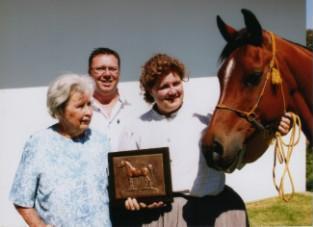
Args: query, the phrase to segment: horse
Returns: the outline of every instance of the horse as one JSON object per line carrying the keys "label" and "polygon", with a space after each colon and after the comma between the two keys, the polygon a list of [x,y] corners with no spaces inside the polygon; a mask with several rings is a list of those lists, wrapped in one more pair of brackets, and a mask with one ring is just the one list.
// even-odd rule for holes
{"label": "horse", "polygon": [[120,168],[125,167],[126,169],[126,174],[128,178],[129,182],[130,190],[136,190],[136,188],[134,182],[134,178],[136,178],[143,177],[145,181],[147,188],[152,188],[152,181],[150,177],[149,178],[149,173],[152,173],[153,166],[151,164],[147,164],[149,165],[138,168],[134,167],[129,161],[125,160],[121,160],[120,164],[119,165]]}
{"label": "horse", "polygon": [[293,112],[299,115],[303,126],[302,130],[312,146],[312,133],[313,129],[312,74],[313,64],[312,51],[301,45],[285,39],[269,31],[264,30],[255,15],[247,9],[242,9],[245,24],[245,28],[237,30],[223,21],[220,16],[217,16],[217,24],[220,32],[227,43],[221,53],[220,58],[221,65],[218,71],[218,78],[220,86],[220,95],[209,125],[204,131],[201,141],[203,153],[208,165],[218,170],[230,173],[248,163],[256,161],[267,149],[282,116],[287,111]]}

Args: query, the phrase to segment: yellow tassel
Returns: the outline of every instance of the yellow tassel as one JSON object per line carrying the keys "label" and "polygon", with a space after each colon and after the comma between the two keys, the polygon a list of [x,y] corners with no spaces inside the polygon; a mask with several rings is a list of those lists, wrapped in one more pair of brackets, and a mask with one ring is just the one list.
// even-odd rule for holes
{"label": "yellow tassel", "polygon": [[277,85],[277,84],[281,84],[282,82],[282,80],[279,70],[277,70],[277,69],[273,67],[272,70],[271,74],[272,78],[272,84]]}

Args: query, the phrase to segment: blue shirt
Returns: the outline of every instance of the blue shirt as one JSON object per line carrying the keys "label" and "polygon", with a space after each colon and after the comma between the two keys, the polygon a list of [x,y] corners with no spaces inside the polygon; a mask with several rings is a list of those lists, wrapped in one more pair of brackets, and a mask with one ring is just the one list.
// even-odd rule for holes
{"label": "blue shirt", "polygon": [[109,143],[108,139],[95,131],[88,129],[78,138],[73,140],[60,135],[55,129],[54,125],[31,136],[25,145],[21,160],[19,164],[10,194],[10,198],[14,204],[24,207],[34,207],[42,219],[48,224],[52,224],[56,226],[65,226],[69,227],[88,226],[92,227],[111,226],[109,215],[107,186],[108,182],[106,168],[107,170],[107,154],[109,150]]}

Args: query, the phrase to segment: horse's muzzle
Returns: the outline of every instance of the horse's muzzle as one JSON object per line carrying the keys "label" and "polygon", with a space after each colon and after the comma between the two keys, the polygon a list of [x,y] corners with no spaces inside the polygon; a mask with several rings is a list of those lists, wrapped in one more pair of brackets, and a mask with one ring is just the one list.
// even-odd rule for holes
{"label": "horse's muzzle", "polygon": [[201,149],[206,161],[208,166],[219,171],[223,171],[229,173],[233,172],[236,168],[238,164],[239,160],[238,156],[233,157],[235,158],[229,159],[225,159],[223,155],[224,152],[223,147],[218,141],[214,141],[210,146],[203,144],[202,143]]}

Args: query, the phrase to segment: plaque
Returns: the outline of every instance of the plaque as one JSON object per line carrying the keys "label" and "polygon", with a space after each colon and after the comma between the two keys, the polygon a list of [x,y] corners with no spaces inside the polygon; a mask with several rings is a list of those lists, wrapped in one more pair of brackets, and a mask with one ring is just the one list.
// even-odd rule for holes
{"label": "plaque", "polygon": [[168,147],[163,147],[159,148],[125,151],[113,152],[108,153],[109,169],[109,192],[111,204],[116,205],[123,203],[129,197],[135,198],[139,201],[148,204],[157,201],[170,202],[172,199],[172,191],[170,167],[169,155],[169,151]]}

